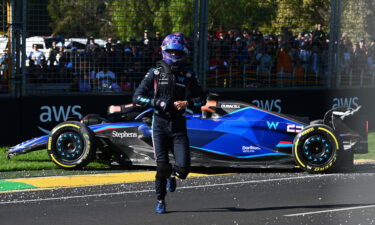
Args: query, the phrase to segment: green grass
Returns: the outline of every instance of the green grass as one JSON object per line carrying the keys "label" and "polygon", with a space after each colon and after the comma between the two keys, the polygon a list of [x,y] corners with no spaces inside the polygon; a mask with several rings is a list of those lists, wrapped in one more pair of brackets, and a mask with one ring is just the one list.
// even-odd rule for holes
{"label": "green grass", "polygon": [[369,133],[368,136],[368,145],[369,153],[365,154],[359,154],[355,155],[355,159],[368,159],[375,160],[375,132],[373,133]]}
{"label": "green grass", "polygon": [[6,158],[6,147],[0,147],[0,179],[5,178],[27,177],[44,176],[61,176],[65,175],[86,174],[90,174],[119,171],[112,168],[108,165],[103,163],[97,162],[92,162],[83,170],[74,170],[70,171],[61,169],[56,166],[50,159],[48,155],[46,150],[35,151],[22,155],[15,156],[8,160]]}
{"label": "green grass", "polygon": [[[6,147],[0,147],[0,171],[4,171],[35,170],[53,170],[58,168],[51,160],[48,155],[46,150],[35,151],[27,154],[12,157],[11,160],[7,160],[5,150],[6,152]],[[98,162],[91,162],[87,167],[87,169],[98,169],[109,168],[106,165]]]}

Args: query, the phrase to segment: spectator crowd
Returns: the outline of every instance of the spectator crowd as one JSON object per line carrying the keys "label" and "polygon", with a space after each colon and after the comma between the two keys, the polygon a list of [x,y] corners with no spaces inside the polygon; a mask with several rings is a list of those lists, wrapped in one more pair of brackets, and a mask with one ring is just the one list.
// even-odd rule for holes
{"label": "spectator crowd", "polygon": [[[286,26],[281,29],[281,33],[277,35],[271,34],[264,34],[257,30],[253,30],[243,29],[242,31],[234,29],[227,31],[220,30],[216,32],[211,32],[209,36],[210,62],[209,60],[210,78],[208,84],[211,86],[219,86],[224,87],[228,86],[228,79],[231,79],[232,86],[243,87],[250,87],[259,86],[263,87],[300,85],[298,86],[320,85],[324,85],[328,74],[328,50],[329,40],[326,33],[323,29],[322,24],[316,24],[315,30],[308,32],[301,32],[297,35],[293,35]],[[348,85],[348,77],[354,80],[359,80],[361,76],[365,75],[371,78],[374,76],[375,56],[375,42],[373,41],[367,46],[365,39],[360,39],[356,42],[351,42],[347,34],[344,32],[338,46],[339,72],[342,80],[341,84]]]}
{"label": "spectator crowd", "polygon": [[134,37],[127,42],[123,43],[119,41],[115,42],[112,38],[107,38],[105,45],[98,45],[93,37],[88,38],[84,49],[80,49],[73,45],[68,49],[61,43],[52,42],[52,46],[46,55],[39,49],[37,44],[33,44],[33,49],[28,55],[28,83],[47,84],[69,84],[69,91],[92,92],[90,91],[111,92],[130,91],[139,83],[151,66],[155,65],[155,62],[161,59],[161,47],[162,37],[160,32],[155,32],[155,37],[151,38],[148,30],[145,29],[144,36],[137,41]]}
{"label": "spectator crowd", "polygon": [[[280,35],[265,34],[255,29],[251,31],[247,29],[240,30],[232,29],[225,31],[221,29],[210,32],[208,36],[209,64],[208,86],[217,87],[262,87],[299,85],[308,86],[311,79],[318,85],[323,85],[328,73],[328,47],[329,41],[321,23],[317,24],[315,30],[308,32],[302,32],[295,36],[288,28],[282,27]],[[133,37],[127,42],[114,41],[111,37],[107,39],[105,45],[98,45],[93,37],[88,38],[84,49],[78,49],[74,47],[67,49],[63,45],[53,42],[47,55],[38,49],[38,45],[33,45],[33,49],[28,56],[28,83],[62,83],[69,84],[69,90],[74,91],[89,92],[93,91],[112,92],[130,91],[137,86],[149,68],[162,58],[160,47],[163,37],[159,31],[152,35],[145,29],[143,37],[137,39]],[[373,41],[368,46],[365,40],[361,39],[353,43],[344,32],[339,44],[340,73],[344,76],[373,75],[375,60],[375,46]],[[192,46],[193,35],[189,35],[188,39]],[[195,49],[190,48],[191,52]]]}

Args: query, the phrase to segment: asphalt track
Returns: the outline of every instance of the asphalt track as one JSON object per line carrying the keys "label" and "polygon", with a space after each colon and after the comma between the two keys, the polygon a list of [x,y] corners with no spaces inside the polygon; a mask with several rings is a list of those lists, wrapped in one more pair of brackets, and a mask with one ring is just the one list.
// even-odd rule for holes
{"label": "asphalt track", "polygon": [[155,202],[154,197],[153,182],[148,181],[68,188],[47,188],[0,192],[0,225],[16,225],[20,224],[37,225],[90,225],[167,224],[175,225],[192,224],[297,224],[375,224],[375,165],[357,165],[353,171],[348,173],[313,175],[296,171],[276,171],[260,170],[201,177],[197,175],[184,181],[178,181],[178,188],[176,192],[168,194],[167,199],[168,214],[158,215],[153,212]]}

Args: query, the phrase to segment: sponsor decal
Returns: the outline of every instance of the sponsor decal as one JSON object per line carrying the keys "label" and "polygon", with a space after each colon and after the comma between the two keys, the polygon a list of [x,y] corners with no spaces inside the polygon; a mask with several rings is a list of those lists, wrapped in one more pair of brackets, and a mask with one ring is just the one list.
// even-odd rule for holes
{"label": "sponsor decal", "polygon": [[306,135],[306,134],[311,132],[314,131],[314,128],[310,128],[308,129],[304,131],[303,131],[301,135]]}
{"label": "sponsor decal", "polygon": [[138,134],[136,133],[128,133],[125,131],[121,132],[113,131],[112,133],[112,137],[117,138],[134,138],[138,137]]}
{"label": "sponsor decal", "polygon": [[222,103],[221,108],[234,109],[240,109],[240,106],[239,105],[229,104],[223,104]]}
{"label": "sponsor decal", "polygon": [[147,162],[145,161],[149,158],[146,157],[145,158],[141,159],[143,158],[130,158],[130,161],[133,162],[137,162],[142,163]]}
{"label": "sponsor decal", "polygon": [[[83,135],[86,142],[86,149],[90,149],[91,145],[89,136],[86,134]],[[90,151],[86,151],[86,152],[83,158],[86,158],[88,156],[89,152]]]}
{"label": "sponsor decal", "polygon": [[169,81],[169,80],[165,73],[161,73],[160,78],[158,80],[159,84],[162,85],[168,85]]}
{"label": "sponsor decal", "polygon": [[347,106],[351,108],[356,108],[360,106],[359,102],[359,98],[357,97],[350,97],[346,98],[335,98],[333,99],[333,103],[332,108],[340,107],[343,106]]}
{"label": "sponsor decal", "polygon": [[282,112],[282,108],[281,106],[282,100],[280,99],[273,99],[269,100],[252,100],[251,104],[252,104],[258,107],[266,110],[280,113]]}
{"label": "sponsor decal", "polygon": [[80,127],[78,125],[74,124],[65,124],[61,125],[57,127],[56,127],[52,130],[52,134],[53,134],[58,130],[63,127],[70,127],[68,126],[73,127],[74,127],[78,129],[80,129]]}
{"label": "sponsor decal", "polygon": [[[314,168],[315,173],[316,172],[325,171],[329,169],[331,166],[332,168],[334,161],[335,163],[337,159],[336,156],[332,159],[334,160],[327,165],[323,167]],[[308,169],[312,169],[311,167]]]}
{"label": "sponsor decal", "polygon": [[[78,117],[80,120],[82,117],[81,111],[82,107],[79,105],[57,106],[45,106],[47,105],[40,107],[41,111],[39,115],[39,119],[40,123],[44,124],[51,123],[56,123],[66,121],[68,117],[73,116]],[[44,133],[49,134],[49,130],[46,129],[41,126],[37,126],[39,130],[40,130]]]}
{"label": "sponsor decal", "polygon": [[52,137],[50,137],[49,136],[48,141],[47,149],[50,150],[52,149]]}
{"label": "sponsor decal", "polygon": [[256,146],[242,146],[242,152],[247,153],[252,153],[258,150],[261,150],[261,148]]}
{"label": "sponsor decal", "polygon": [[176,83],[176,86],[185,87],[186,87],[184,84]]}
{"label": "sponsor decal", "polygon": [[302,131],[304,127],[305,126],[300,126],[293,124],[288,124],[287,127],[287,132],[290,133],[298,133]]}
{"label": "sponsor decal", "polygon": [[154,74],[157,75],[161,74],[160,73],[160,71],[158,70],[154,70]]}
{"label": "sponsor decal", "polygon": [[270,131],[271,130],[274,129],[272,130],[277,130],[277,128],[279,124],[279,122],[267,121],[267,125]]}
{"label": "sponsor decal", "polygon": [[184,82],[185,78],[186,77],[179,76],[178,79],[179,82],[182,83]]}

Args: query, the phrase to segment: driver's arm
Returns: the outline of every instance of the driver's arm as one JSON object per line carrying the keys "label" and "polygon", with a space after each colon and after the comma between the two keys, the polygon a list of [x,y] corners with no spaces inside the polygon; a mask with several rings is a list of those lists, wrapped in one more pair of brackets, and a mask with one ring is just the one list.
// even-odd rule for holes
{"label": "driver's arm", "polygon": [[142,106],[148,107],[152,107],[153,106],[152,103],[153,98],[150,98],[150,94],[153,90],[154,80],[154,71],[155,70],[151,69],[147,72],[146,76],[143,79],[141,83],[135,91],[133,98],[133,103],[138,104]]}
{"label": "driver's arm", "polygon": [[195,75],[193,73],[193,77],[192,75],[191,79],[189,87],[190,94],[187,101],[190,108],[200,108],[200,106],[202,106],[204,102],[204,98],[203,100],[204,95],[203,91],[197,80]]}
{"label": "driver's arm", "polygon": [[[123,112],[125,111],[125,109],[135,106],[132,104],[127,104],[125,105],[112,105],[108,107],[108,112],[109,114]],[[139,105],[135,105],[136,106],[140,106]]]}

